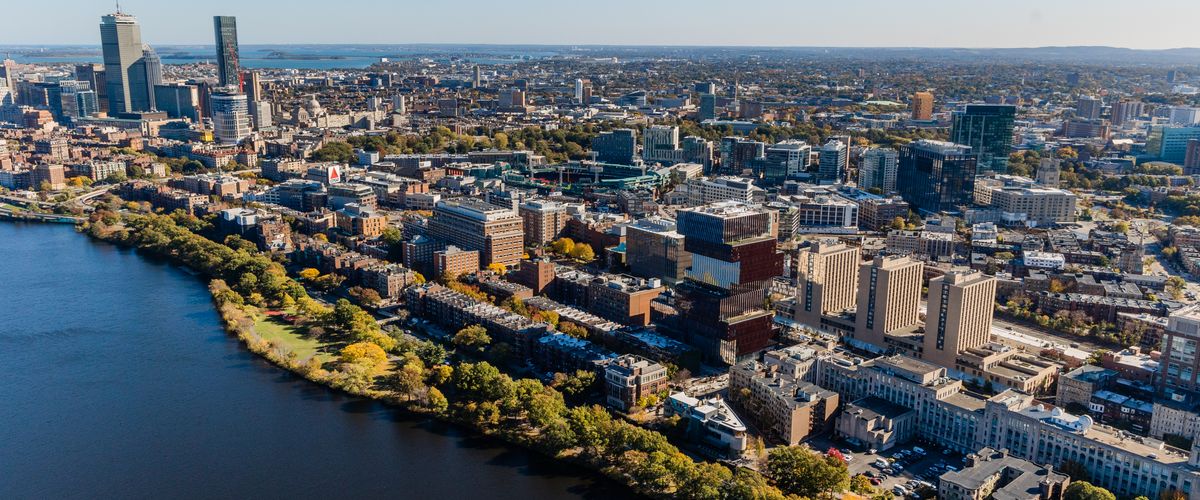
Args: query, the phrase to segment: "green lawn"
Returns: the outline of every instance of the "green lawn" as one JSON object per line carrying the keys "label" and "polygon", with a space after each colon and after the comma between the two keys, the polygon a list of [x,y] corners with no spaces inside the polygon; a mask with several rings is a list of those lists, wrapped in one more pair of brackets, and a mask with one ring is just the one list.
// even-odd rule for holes
{"label": "green lawn", "polygon": [[303,336],[297,327],[290,325],[279,318],[259,314],[256,320],[255,329],[259,336],[278,345],[286,347],[296,353],[298,359],[302,360],[314,356],[323,363],[333,360],[336,356],[329,351],[330,344]]}

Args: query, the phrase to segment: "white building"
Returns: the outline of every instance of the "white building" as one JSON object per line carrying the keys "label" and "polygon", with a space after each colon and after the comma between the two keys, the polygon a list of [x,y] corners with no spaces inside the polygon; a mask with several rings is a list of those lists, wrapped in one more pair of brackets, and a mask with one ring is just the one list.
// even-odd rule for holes
{"label": "white building", "polygon": [[878,189],[884,194],[896,193],[896,183],[898,167],[898,152],[890,148],[872,148],[864,153],[858,172],[858,187],[863,190]]}
{"label": "white building", "polygon": [[218,91],[211,94],[210,103],[215,137],[223,144],[237,144],[249,136],[251,132],[248,101],[246,95],[230,91]]}

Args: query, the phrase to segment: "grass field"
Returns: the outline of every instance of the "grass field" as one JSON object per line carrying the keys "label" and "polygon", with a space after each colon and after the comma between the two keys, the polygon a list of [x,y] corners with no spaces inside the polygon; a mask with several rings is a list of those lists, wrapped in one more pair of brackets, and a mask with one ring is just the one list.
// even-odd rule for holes
{"label": "grass field", "polygon": [[261,314],[256,317],[255,329],[259,336],[276,344],[287,348],[295,352],[298,358],[302,360],[314,356],[323,363],[333,360],[336,356],[327,349],[331,345],[320,341],[303,336],[299,330],[280,318]]}

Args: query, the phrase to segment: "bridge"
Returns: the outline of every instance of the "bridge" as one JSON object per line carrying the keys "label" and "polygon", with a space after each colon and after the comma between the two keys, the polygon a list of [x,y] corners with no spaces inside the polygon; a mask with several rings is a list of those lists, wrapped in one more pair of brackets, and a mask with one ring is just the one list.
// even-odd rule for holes
{"label": "bridge", "polygon": [[71,224],[76,224],[87,220],[86,218],[59,214],[44,213],[25,211],[17,211],[10,208],[0,206],[0,219],[10,220],[40,222]]}

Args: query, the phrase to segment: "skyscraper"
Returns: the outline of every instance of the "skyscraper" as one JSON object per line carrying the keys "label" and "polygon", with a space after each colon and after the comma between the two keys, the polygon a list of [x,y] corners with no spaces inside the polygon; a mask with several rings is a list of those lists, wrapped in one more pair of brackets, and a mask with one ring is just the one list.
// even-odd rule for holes
{"label": "skyscraper", "polygon": [[680,162],[683,158],[683,153],[679,141],[679,128],[674,126],[660,125],[653,125],[643,130],[643,142],[642,159],[647,162],[662,162],[668,164]]}
{"label": "skyscraper", "polygon": [[1095,120],[1100,118],[1103,106],[1103,101],[1091,96],[1080,96],[1077,100],[1075,108],[1075,115],[1081,119],[1090,120]]}
{"label": "skyscraper", "polygon": [[148,110],[152,108],[152,86],[148,84],[146,67],[143,62],[144,50],[139,26],[136,17],[120,12],[102,16],[100,28],[110,113],[123,113]]}
{"label": "skyscraper", "polygon": [[214,134],[221,143],[228,144],[234,144],[239,143],[250,135],[250,124],[249,109],[246,95],[236,91],[231,86],[212,93],[210,100],[214,130]]}
{"label": "skyscraper", "polygon": [[104,65],[89,63],[85,64],[76,65],[75,72],[76,79],[82,81],[87,82],[96,93],[99,109],[99,111],[108,111],[107,88]]}
{"label": "skyscraper", "polygon": [[890,148],[872,148],[865,152],[861,161],[858,172],[858,188],[865,190],[878,189],[880,193],[887,194],[895,192],[898,173],[898,152]]}
{"label": "skyscraper", "polygon": [[979,173],[1006,173],[1009,155],[1011,151],[1016,106],[995,104],[968,104],[964,110],[954,113],[950,142],[970,146],[977,156]]}
{"label": "skyscraper", "polygon": [[911,116],[913,120],[924,121],[928,121],[932,119],[933,106],[934,102],[934,95],[930,92],[925,91],[914,93],[911,105]]}
{"label": "skyscraper", "polygon": [[920,140],[904,146],[899,155],[898,189],[905,201],[917,209],[932,213],[952,210],[971,203],[977,166],[977,157],[968,146],[940,141]]}
{"label": "skyscraper", "polygon": [[924,359],[948,368],[955,368],[957,356],[960,352],[987,344],[990,338],[996,287],[996,279],[973,270],[955,270],[930,280],[923,352]]}
{"label": "skyscraper", "polygon": [[680,327],[689,343],[698,347],[707,360],[732,364],[748,357],[768,346],[774,331],[771,311],[765,302],[768,285],[773,278],[782,274],[783,254],[777,251],[777,228],[776,215],[768,210],[738,202],[726,201],[678,212],[677,231],[684,236],[685,250],[692,254],[692,263],[683,282],[675,289],[680,317]]}
{"label": "skyscraper", "polygon": [[482,87],[482,80],[481,69],[479,65],[475,65],[473,72],[473,88],[478,89]]}
{"label": "skyscraper", "polygon": [[616,129],[599,134],[593,141],[592,148],[597,155],[597,161],[604,163],[609,163],[625,165],[633,165],[636,154],[636,132],[632,129]]}
{"label": "skyscraper", "polygon": [[839,140],[830,140],[822,147],[819,157],[819,178],[823,181],[830,181],[837,183],[842,181],[847,167],[848,159],[848,145]]}
{"label": "skyscraper", "polygon": [[854,308],[856,303],[856,291],[860,263],[859,249],[831,239],[814,242],[810,247],[799,250],[797,257],[797,289],[795,321],[819,329],[821,315],[828,313],[835,313]]}
{"label": "skyscraper", "polygon": [[919,324],[919,306],[924,264],[908,256],[878,255],[871,262],[861,264],[859,276],[855,332],[851,337],[859,347],[882,352],[886,350],[885,335]]}
{"label": "skyscraper", "polygon": [[240,91],[242,87],[240,79],[236,18],[232,16],[214,16],[214,29],[217,59],[219,86],[237,86]]}
{"label": "skyscraper", "polygon": [[[16,63],[11,59],[5,58],[0,65],[0,85],[6,88],[8,92],[8,99],[15,102],[16,98]],[[5,104],[1,100],[0,105]]]}
{"label": "skyscraper", "polygon": [[162,62],[156,51],[148,44],[144,44],[142,50],[141,69],[149,94],[150,105],[147,109],[153,109],[153,86],[162,83]]}
{"label": "skyscraper", "polygon": [[699,119],[702,120],[716,119],[718,113],[717,108],[717,96],[712,93],[705,93],[700,95],[699,115]]}

